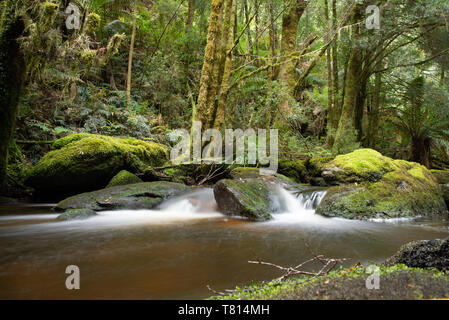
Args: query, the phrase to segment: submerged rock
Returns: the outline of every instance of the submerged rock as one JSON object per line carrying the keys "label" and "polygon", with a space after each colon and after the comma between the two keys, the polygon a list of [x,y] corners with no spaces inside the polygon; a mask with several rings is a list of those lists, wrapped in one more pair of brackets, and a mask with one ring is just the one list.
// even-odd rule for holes
{"label": "submerged rock", "polygon": [[448,212],[443,199],[441,190],[436,180],[427,168],[417,163],[400,160],[396,160],[383,156],[375,150],[367,149],[360,149],[349,154],[338,156],[332,161],[324,165],[322,175],[328,184],[337,185],[328,189],[327,193],[317,209],[317,213],[331,217],[342,217],[352,219],[388,218],[409,217]]}
{"label": "submerged rock", "polygon": [[162,203],[165,199],[192,191],[194,188],[186,186],[182,184],[170,182],[146,182],[112,187],[91,192],[85,193],[70,197],[58,203],[54,209],[58,211],[72,209],[89,209],[97,211],[124,209],[151,209]]}
{"label": "submerged rock", "polygon": [[387,260],[385,264],[388,265],[403,264],[410,267],[429,268],[435,268],[439,270],[445,271],[449,270],[449,238],[444,239],[422,240],[408,243],[401,247],[399,251],[392,257]]}
{"label": "submerged rock", "polygon": [[114,176],[106,187],[107,188],[115,186],[124,185],[143,182],[140,178],[126,170],[121,170],[118,174]]}
{"label": "submerged rock", "polygon": [[45,194],[54,196],[75,194],[81,192],[102,188],[119,172],[125,169],[132,172],[142,172],[149,166],[158,166],[163,164],[168,158],[166,147],[157,143],[144,141],[132,138],[121,138],[81,133],[70,135],[55,142],[52,147],[53,150],[48,153],[29,171],[26,183],[35,188],[39,194]]}
{"label": "submerged rock", "polygon": [[214,194],[219,210],[223,213],[229,215],[245,217],[253,221],[264,221],[272,218],[271,213],[277,209],[276,201],[270,189],[266,183],[260,180],[252,179],[243,181],[224,179],[218,182],[214,187]]}
{"label": "submerged rock", "polygon": [[77,220],[86,219],[93,216],[97,215],[95,211],[90,209],[71,209],[66,211],[57,217],[57,220],[63,221],[72,220]]}

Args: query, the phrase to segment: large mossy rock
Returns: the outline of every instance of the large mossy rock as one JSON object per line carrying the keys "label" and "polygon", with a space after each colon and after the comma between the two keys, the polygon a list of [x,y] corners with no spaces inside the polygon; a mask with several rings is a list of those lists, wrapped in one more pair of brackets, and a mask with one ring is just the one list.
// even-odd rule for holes
{"label": "large mossy rock", "polygon": [[436,178],[439,184],[449,184],[449,170],[431,170],[431,172]]}
{"label": "large mossy rock", "polygon": [[177,183],[160,181],[158,182],[146,182],[113,187],[85,193],[70,197],[58,203],[54,210],[59,211],[73,209],[89,209],[99,211],[122,209],[151,209],[162,203],[165,199],[192,191],[194,188]]}
{"label": "large mossy rock", "polygon": [[349,154],[337,156],[334,160],[324,165],[322,175],[327,182],[336,186],[329,188],[326,195],[317,209],[317,213],[331,217],[342,217],[352,219],[388,218],[409,217],[448,212],[443,199],[441,190],[434,176],[423,166],[419,164],[402,160],[396,160],[383,156],[375,150],[367,149],[360,149]]}
{"label": "large mossy rock", "polygon": [[143,182],[140,178],[126,170],[121,170],[118,174],[114,176],[106,187],[107,188],[117,186],[130,184],[139,183]]}
{"label": "large mossy rock", "polygon": [[272,218],[271,214],[282,210],[283,203],[279,195],[280,188],[299,190],[305,189],[305,186],[296,183],[291,179],[281,174],[267,175],[260,175],[260,168],[248,167],[237,167],[231,171],[229,175],[231,179],[224,179],[215,184],[214,189],[214,196],[220,211],[225,214],[233,216],[241,216],[253,221],[264,221]]}
{"label": "large mossy rock", "polygon": [[449,238],[444,239],[421,240],[408,243],[401,247],[397,253],[386,261],[385,264],[388,265],[403,264],[409,267],[430,268],[435,268],[444,271],[449,271]]}
{"label": "large mossy rock", "polygon": [[225,214],[233,216],[241,216],[253,221],[264,221],[272,218],[271,213],[276,212],[279,208],[279,203],[275,198],[267,183],[261,180],[255,179],[251,179],[243,181],[227,179],[222,179],[214,187],[214,196],[220,211]]}
{"label": "large mossy rock", "polygon": [[26,183],[35,188],[37,192],[48,196],[69,195],[102,188],[106,186],[113,176],[122,170],[127,170],[133,172],[142,172],[149,166],[160,166],[167,160],[168,154],[165,146],[154,142],[149,142],[131,138],[120,138],[80,133],[82,134],[73,134],[58,140],[53,145],[52,150],[43,157],[36,166],[29,171]]}

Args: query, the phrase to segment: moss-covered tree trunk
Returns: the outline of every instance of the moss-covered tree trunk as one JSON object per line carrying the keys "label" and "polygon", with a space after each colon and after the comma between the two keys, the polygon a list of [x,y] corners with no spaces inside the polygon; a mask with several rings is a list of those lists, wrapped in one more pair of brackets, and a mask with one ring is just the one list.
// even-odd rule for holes
{"label": "moss-covered tree trunk", "polygon": [[132,31],[130,45],[128,60],[128,64],[127,79],[126,83],[127,85],[126,89],[127,105],[128,109],[130,107],[131,95],[131,90],[132,68],[132,63],[133,59],[134,47],[136,31],[136,27],[137,7],[137,0],[133,0],[133,16]]}
{"label": "moss-covered tree trunk", "polygon": [[19,18],[14,16],[14,12],[11,6],[8,11],[6,20],[1,31],[0,40],[0,193],[5,186],[8,155],[8,148],[13,136],[19,100],[25,76],[26,66],[23,53],[17,40],[22,34],[24,30],[24,22]]}
{"label": "moss-covered tree trunk", "polygon": [[[360,36],[361,31],[359,25],[355,25],[355,34],[352,48],[350,54],[346,78],[345,85],[345,95],[338,127],[335,138],[334,144],[332,149],[334,153],[342,153],[353,150],[348,150],[356,141],[356,131],[354,127],[354,114],[359,93],[362,62],[361,55],[362,51],[357,41]],[[360,21],[362,9],[361,5],[358,5],[354,12],[353,21],[355,23]]]}
{"label": "moss-covered tree trunk", "polygon": [[282,91],[282,95],[279,107],[279,112],[282,113],[283,118],[287,117],[292,111],[292,102],[294,99],[294,91],[296,83],[294,72],[296,60],[292,59],[295,54],[297,42],[297,34],[299,21],[307,6],[308,2],[303,0],[296,0],[284,14],[282,20],[281,58],[281,64],[279,72],[279,81]]}
{"label": "moss-covered tree trunk", "polygon": [[235,22],[236,0],[227,0],[226,8],[226,12],[224,24],[223,35],[223,46],[224,50],[222,52],[224,60],[222,76],[219,83],[219,95],[216,115],[214,118],[214,127],[221,129],[225,125],[225,121],[226,105],[229,91],[231,71],[232,71],[232,50],[234,42],[234,26]]}
{"label": "moss-covered tree trunk", "polygon": [[200,86],[196,109],[196,120],[201,121],[204,127],[209,127],[213,115],[216,91],[215,77],[216,77],[217,66],[219,59],[218,55],[219,55],[221,32],[221,24],[223,12],[224,0],[212,0],[212,10],[209,19],[209,24],[204,58],[200,82]]}

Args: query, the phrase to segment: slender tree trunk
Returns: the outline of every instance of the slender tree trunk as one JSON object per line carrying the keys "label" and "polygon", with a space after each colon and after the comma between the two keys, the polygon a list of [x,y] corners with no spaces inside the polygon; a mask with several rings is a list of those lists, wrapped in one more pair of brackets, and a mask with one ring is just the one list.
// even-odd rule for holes
{"label": "slender tree trunk", "polygon": [[6,179],[8,156],[8,149],[13,137],[19,100],[25,78],[26,66],[24,57],[17,39],[21,36],[24,31],[24,22],[19,18],[14,17],[13,7],[7,9],[9,17],[3,24],[0,36],[0,88],[1,92],[0,97],[0,193],[4,190],[6,183]]}
{"label": "slender tree trunk", "polygon": [[[249,51],[249,55],[253,55],[253,43],[251,33],[251,29],[249,24],[248,27],[246,29],[247,35],[247,39]],[[249,13],[248,0],[243,0],[244,7],[245,21],[245,25],[248,24],[250,17],[249,18]]]}
{"label": "slender tree trunk", "polygon": [[[327,76],[328,95],[327,116],[327,145],[331,147],[333,144],[334,136],[333,130],[333,126],[335,114],[335,109],[333,105],[333,93],[332,91],[334,87],[332,81],[333,81],[332,77],[331,54],[331,48],[328,48],[326,51]],[[325,42],[329,41],[330,28],[329,15],[328,0],[324,0],[324,12],[326,23],[326,33]]]}
{"label": "slender tree trunk", "polygon": [[128,63],[127,82],[126,94],[127,100],[127,105],[128,109],[130,107],[131,95],[131,87],[132,69],[132,65],[134,49],[135,36],[136,32],[136,27],[137,5],[137,0],[134,0],[133,5],[133,19],[132,30],[130,46]]}
{"label": "slender tree trunk", "polygon": [[[332,93],[333,95],[332,100],[333,106],[335,113],[333,120],[332,127],[334,131],[337,129],[341,113],[340,102],[338,98],[339,91],[338,60],[338,38],[333,41],[331,53],[332,57],[332,80],[333,88]],[[332,0],[332,28],[333,32],[337,32],[337,19],[336,0]]]}
{"label": "slender tree trunk", "polygon": [[294,100],[294,91],[296,83],[294,73],[296,61],[291,59],[295,53],[296,49],[296,41],[299,21],[307,6],[308,2],[303,0],[296,0],[296,2],[284,13],[282,21],[281,59],[281,64],[279,72],[279,80],[282,92],[282,95],[279,108],[279,112],[285,117],[292,113],[292,100]]}
{"label": "slender tree trunk", "polygon": [[186,23],[187,28],[191,29],[193,25],[194,13],[194,8],[195,10],[194,4],[194,0],[188,0],[188,11]]}
{"label": "slender tree trunk", "polygon": [[373,99],[368,115],[368,123],[366,143],[367,147],[372,148],[376,148],[376,143],[377,133],[379,125],[381,97],[382,80],[382,76],[380,72],[375,74],[375,83],[374,88]]}
{"label": "slender tree trunk", "polygon": [[272,87],[272,83],[275,78],[275,68],[273,65],[275,64],[276,46],[276,33],[274,17],[273,6],[273,0],[268,1],[269,25],[269,58],[268,62],[270,65],[267,70],[267,95],[269,103],[268,102],[266,125],[267,130],[272,127],[275,116],[275,107],[272,101],[272,94],[273,96]]}
{"label": "slender tree trunk", "polygon": [[232,50],[234,43],[234,28],[235,18],[236,4],[237,0],[227,0],[225,20],[224,22],[223,37],[225,40],[224,56],[225,60],[221,80],[219,83],[219,94],[217,111],[213,126],[220,129],[224,126],[226,126],[225,119],[226,110],[226,106],[228,95],[230,82],[230,78],[232,69]]}
{"label": "slender tree trunk", "polygon": [[221,23],[223,11],[224,0],[212,0],[212,10],[209,19],[209,24],[207,36],[207,40],[200,82],[200,86],[197,104],[196,120],[200,120],[205,128],[209,126],[213,111],[214,101],[210,101],[215,95],[215,86],[213,85],[214,79],[214,68],[218,63],[218,55],[220,44]]}
{"label": "slender tree trunk", "polygon": [[359,86],[354,113],[354,127],[357,132],[357,141],[361,141],[363,136],[363,118],[365,106],[366,96],[367,83],[367,79],[363,77],[361,77],[359,81],[360,81]]}
{"label": "slender tree trunk", "polygon": [[[357,41],[360,36],[361,31],[359,26],[355,26],[355,35],[353,45],[350,54],[347,73],[347,78],[345,82],[345,96],[340,119],[333,147],[333,152],[339,154],[350,150],[347,149],[351,147],[351,143],[355,143],[356,139],[356,132],[354,126],[354,112],[356,107],[360,86],[361,67],[362,63],[361,56],[361,49]],[[361,19],[362,6],[359,4],[354,13],[353,22],[357,22]]]}

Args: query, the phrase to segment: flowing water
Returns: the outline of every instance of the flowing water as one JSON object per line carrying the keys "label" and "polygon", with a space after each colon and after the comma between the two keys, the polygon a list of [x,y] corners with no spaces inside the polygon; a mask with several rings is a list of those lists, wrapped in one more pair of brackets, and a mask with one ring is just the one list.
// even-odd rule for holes
{"label": "flowing water", "polygon": [[[285,266],[296,265],[316,254],[322,254],[328,257],[348,258],[347,267],[356,263],[381,262],[396,252],[400,246],[412,240],[440,238],[449,236],[449,222],[443,218],[406,220],[396,220],[392,222],[357,221],[323,217],[315,214],[314,209],[324,195],[325,191],[313,190],[296,195],[284,190],[279,191],[284,213],[275,214],[273,221],[258,223],[225,216],[217,212],[212,189],[203,190],[167,201],[157,210],[150,210],[102,212],[97,216],[86,220],[60,222],[54,219],[58,216],[50,210],[51,205],[20,205],[0,207],[0,299],[188,299],[205,298],[211,295],[206,286],[219,290],[229,289],[252,281],[267,280],[280,276],[278,271],[267,266],[248,264],[247,260],[261,260]],[[68,265],[77,265],[80,270],[80,290],[67,290],[65,286],[66,277],[65,270]]]}

